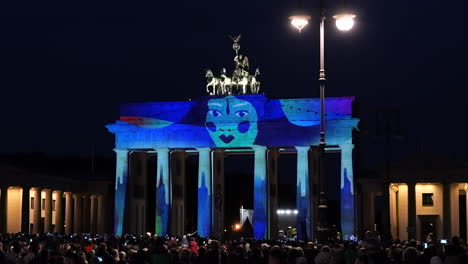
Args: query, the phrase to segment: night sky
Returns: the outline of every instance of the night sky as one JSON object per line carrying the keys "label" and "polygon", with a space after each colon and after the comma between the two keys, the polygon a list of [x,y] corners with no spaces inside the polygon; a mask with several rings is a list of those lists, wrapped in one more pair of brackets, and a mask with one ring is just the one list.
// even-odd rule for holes
{"label": "night sky", "polygon": [[[69,1],[45,4],[19,4],[8,6],[2,4],[0,22],[0,65],[2,127],[0,152],[43,152],[53,155],[89,155],[94,144],[96,154],[111,156],[114,137],[103,126],[117,120],[119,104],[129,102],[184,100],[205,95],[204,69],[209,68],[218,73],[222,66],[232,70],[234,53],[228,34],[242,34],[241,53],[248,56],[252,67],[261,67],[263,92],[274,98],[318,97],[318,1],[305,1],[314,19],[300,34],[289,24],[288,18],[297,1],[280,0],[258,1],[249,0],[223,1],[153,1],[149,3],[102,1],[74,4]],[[348,0],[358,17],[352,31],[344,33],[337,30],[332,19],[327,20],[326,41],[327,96],[356,96],[362,134],[361,153],[363,165],[372,167],[377,164],[385,149],[383,140],[375,137],[375,116],[378,109],[390,107],[400,110],[402,139],[392,141],[392,158],[402,158],[420,151],[441,152],[452,157],[468,159],[468,132],[466,102],[468,83],[468,23],[466,19],[468,1]],[[340,6],[341,1],[330,1],[330,16]]]}

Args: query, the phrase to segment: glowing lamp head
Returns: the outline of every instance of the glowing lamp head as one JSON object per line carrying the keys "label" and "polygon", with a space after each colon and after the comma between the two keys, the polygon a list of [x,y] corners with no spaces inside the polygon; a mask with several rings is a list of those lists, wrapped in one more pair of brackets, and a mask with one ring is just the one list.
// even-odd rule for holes
{"label": "glowing lamp head", "polygon": [[234,227],[235,230],[240,230],[241,227],[240,224],[235,224]]}
{"label": "glowing lamp head", "polygon": [[308,21],[310,20],[310,16],[306,15],[294,15],[289,17],[290,20],[292,25],[299,30],[299,34],[303,28],[309,23]]}
{"label": "glowing lamp head", "polygon": [[336,20],[336,25],[339,30],[344,31],[349,31],[354,25],[354,18],[357,17],[353,14],[349,13],[343,13],[333,16]]}

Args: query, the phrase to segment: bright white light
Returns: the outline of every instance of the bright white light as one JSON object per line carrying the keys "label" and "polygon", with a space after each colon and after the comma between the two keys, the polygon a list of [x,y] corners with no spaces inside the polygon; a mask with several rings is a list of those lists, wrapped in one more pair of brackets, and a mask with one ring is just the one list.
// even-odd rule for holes
{"label": "bright white light", "polygon": [[310,19],[310,16],[303,15],[299,15],[297,16],[290,16],[289,19],[291,20],[291,24],[296,28],[297,28],[299,32],[308,24],[308,20]]}
{"label": "bright white light", "polygon": [[339,14],[334,16],[334,17],[336,20],[336,25],[339,30],[344,31],[348,31],[352,28],[354,24],[354,20],[353,20],[356,16],[352,14],[348,14],[344,13],[346,14]]}
{"label": "bright white light", "polygon": [[277,214],[281,215],[285,213],[285,211],[283,210],[277,210]]}
{"label": "bright white light", "polygon": [[294,210],[293,212],[294,214],[298,214],[298,210]]}
{"label": "bright white light", "polygon": [[288,215],[291,214],[291,210],[287,210],[284,212]]}

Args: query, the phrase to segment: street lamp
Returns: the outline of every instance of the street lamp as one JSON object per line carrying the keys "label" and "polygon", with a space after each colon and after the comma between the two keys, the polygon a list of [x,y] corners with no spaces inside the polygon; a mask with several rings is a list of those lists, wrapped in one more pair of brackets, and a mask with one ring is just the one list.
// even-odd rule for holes
{"label": "street lamp", "polygon": [[[319,170],[319,202],[318,206],[319,210],[319,223],[317,231],[325,231],[328,229],[325,227],[326,219],[326,209],[328,208],[324,184],[323,171],[323,162],[325,151],[326,142],[325,141],[324,113],[325,83],[326,79],[325,76],[324,55],[325,43],[324,39],[325,35],[325,9],[324,0],[320,0],[321,17],[320,24],[320,68],[319,72],[320,92],[320,142],[319,146],[320,154],[318,172]],[[332,17],[335,18],[337,28],[342,31],[349,31],[354,25],[354,21],[355,15],[348,12],[342,12]],[[301,9],[298,13],[289,17],[292,25],[301,33],[302,29],[308,24],[311,17]],[[346,8],[346,0],[344,3]],[[322,237],[324,234],[318,235]]]}
{"label": "street lamp", "polygon": [[354,14],[350,13],[341,13],[334,16],[333,16],[336,20],[336,25],[339,30],[344,31],[349,31],[354,25],[354,18],[356,17]]}

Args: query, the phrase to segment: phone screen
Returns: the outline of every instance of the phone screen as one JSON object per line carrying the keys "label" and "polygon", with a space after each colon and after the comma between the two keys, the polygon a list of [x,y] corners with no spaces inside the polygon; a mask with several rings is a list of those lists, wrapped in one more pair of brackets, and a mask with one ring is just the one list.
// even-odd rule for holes
{"label": "phone screen", "polygon": [[424,243],[424,248],[427,248],[428,247],[428,243]]}

